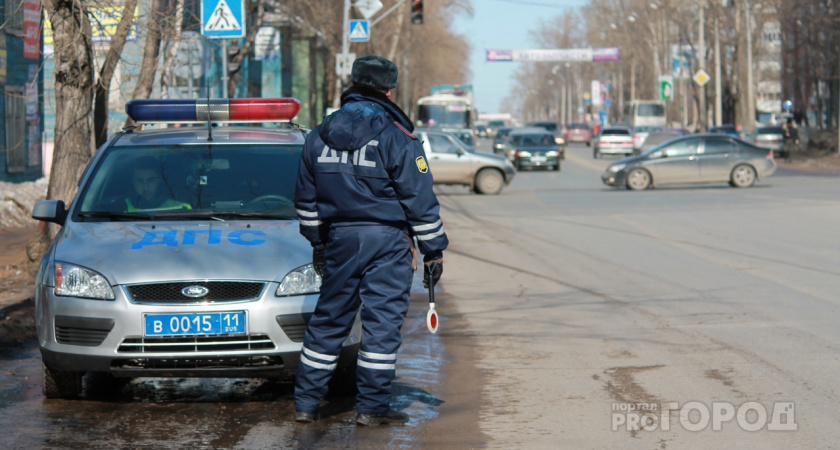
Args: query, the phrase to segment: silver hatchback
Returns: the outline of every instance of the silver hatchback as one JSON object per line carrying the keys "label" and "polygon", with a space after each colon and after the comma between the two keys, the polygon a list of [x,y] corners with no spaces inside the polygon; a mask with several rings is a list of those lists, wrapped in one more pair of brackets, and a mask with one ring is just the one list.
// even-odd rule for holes
{"label": "silver hatchback", "polygon": [[[206,105],[134,100],[127,105],[128,114],[139,122],[180,120],[202,122],[206,125],[146,130],[129,130],[115,134],[94,156],[80,181],[78,193],[67,209],[61,200],[44,200],[33,207],[33,218],[62,225],[39,268],[36,281],[37,332],[44,368],[44,394],[49,398],[73,398],[83,393],[83,374],[96,373],[119,378],[146,377],[283,377],[292,375],[298,363],[306,325],[316,306],[321,280],[312,267],[312,246],[301,236],[293,201],[298,163],[306,131],[290,124],[271,129],[258,126],[207,126],[211,122],[222,122],[246,115],[249,121],[291,119],[300,107],[295,99],[259,99],[243,107],[238,100],[215,101],[209,118]],[[361,334],[358,318],[339,358],[341,371],[353,370]],[[337,382],[355,383],[353,374],[339,375]],[[183,109],[193,110],[186,118]]]}

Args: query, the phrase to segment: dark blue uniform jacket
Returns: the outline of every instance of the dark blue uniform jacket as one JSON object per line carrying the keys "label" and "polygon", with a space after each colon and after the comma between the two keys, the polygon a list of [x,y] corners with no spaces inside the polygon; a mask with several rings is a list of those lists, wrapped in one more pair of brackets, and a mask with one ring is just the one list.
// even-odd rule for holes
{"label": "dark blue uniform jacket", "polygon": [[295,204],[300,220],[301,233],[315,246],[325,241],[329,225],[348,222],[388,224],[407,229],[417,240],[420,251],[427,255],[434,255],[444,250],[449,245],[439,214],[439,204],[433,190],[433,179],[421,144],[412,133],[413,126],[407,116],[382,93],[365,88],[353,87],[342,95],[342,108],[330,115],[307,136],[300,163],[295,198]]}

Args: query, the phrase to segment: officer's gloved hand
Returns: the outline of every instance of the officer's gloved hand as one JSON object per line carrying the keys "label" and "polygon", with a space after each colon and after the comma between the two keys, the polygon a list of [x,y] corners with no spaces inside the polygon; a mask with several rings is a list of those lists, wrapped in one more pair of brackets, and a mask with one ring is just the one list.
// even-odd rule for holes
{"label": "officer's gloved hand", "polygon": [[320,244],[313,247],[313,264],[315,272],[320,276],[322,276],[325,263],[325,244]]}
{"label": "officer's gloved hand", "polygon": [[437,252],[424,255],[424,264],[425,268],[424,273],[424,287],[429,289],[430,283],[431,278],[436,285],[442,274],[443,268],[442,263],[443,261],[442,252]]}

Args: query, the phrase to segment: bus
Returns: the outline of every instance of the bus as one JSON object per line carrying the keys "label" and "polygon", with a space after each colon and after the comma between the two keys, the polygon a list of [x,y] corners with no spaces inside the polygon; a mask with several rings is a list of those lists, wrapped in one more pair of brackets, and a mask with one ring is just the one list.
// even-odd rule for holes
{"label": "bus", "polygon": [[636,128],[643,127],[647,128],[658,127],[666,127],[667,125],[665,102],[657,100],[633,100],[624,106],[623,117],[623,121],[629,123],[631,127]]}
{"label": "bus", "polygon": [[454,89],[450,90],[433,91],[432,95],[417,99],[417,106],[416,125],[422,128],[441,127],[464,129],[470,129],[474,127],[476,115],[474,108],[471,90],[463,89]]}

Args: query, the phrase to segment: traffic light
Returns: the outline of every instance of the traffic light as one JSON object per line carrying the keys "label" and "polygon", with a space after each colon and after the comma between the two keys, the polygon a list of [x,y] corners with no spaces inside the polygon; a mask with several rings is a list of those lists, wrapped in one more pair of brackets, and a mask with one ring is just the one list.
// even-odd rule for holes
{"label": "traffic light", "polygon": [[411,24],[423,24],[423,0],[411,0]]}

